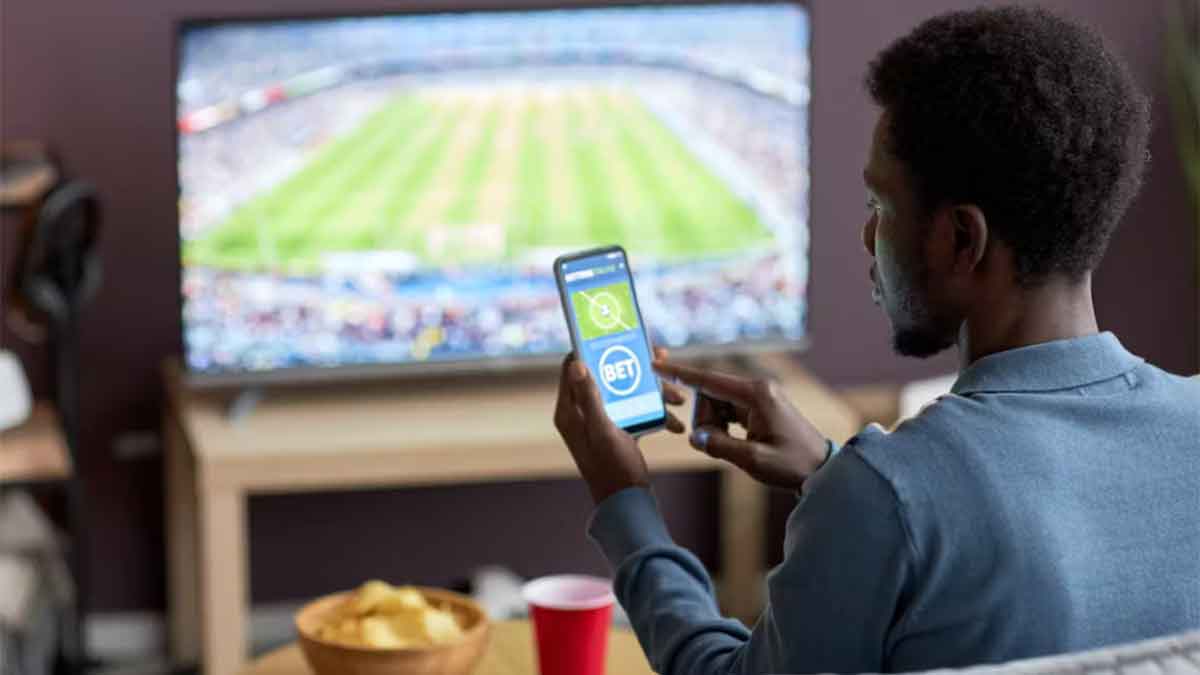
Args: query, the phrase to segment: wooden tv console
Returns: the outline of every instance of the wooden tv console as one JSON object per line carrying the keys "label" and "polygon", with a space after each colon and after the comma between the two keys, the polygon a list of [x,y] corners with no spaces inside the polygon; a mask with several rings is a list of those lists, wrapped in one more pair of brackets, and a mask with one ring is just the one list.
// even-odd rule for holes
{"label": "wooden tv console", "polygon": [[[576,470],[551,423],[558,370],[473,384],[449,380],[412,387],[398,384],[276,391],[242,419],[230,420],[223,398],[187,388],[176,363],[166,367],[167,403],[165,413],[169,628],[172,657],[179,663],[202,662],[204,675],[230,675],[242,669],[247,659],[248,569],[247,496],[390,486],[397,487],[574,477]],[[768,491],[740,472],[691,449],[684,439],[661,433],[646,437],[640,443],[652,471],[721,471],[721,601],[726,614],[753,619],[761,604]],[[782,380],[794,403],[827,435],[840,443],[858,431],[859,418],[844,402],[789,357],[754,357],[757,367]]]}

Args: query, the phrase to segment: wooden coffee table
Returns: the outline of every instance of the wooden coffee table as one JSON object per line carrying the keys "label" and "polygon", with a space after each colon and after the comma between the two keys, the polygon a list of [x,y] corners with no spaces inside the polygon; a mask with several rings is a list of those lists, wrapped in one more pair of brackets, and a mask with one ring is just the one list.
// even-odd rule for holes
{"label": "wooden coffee table", "polygon": [[[472,675],[534,675],[538,673],[530,624],[526,620],[500,622],[493,625],[488,652]],[[610,675],[650,675],[652,671],[633,633],[626,629],[613,628],[610,632],[605,671]],[[254,660],[242,671],[242,675],[310,675],[311,671],[306,662],[298,644],[293,643]]]}

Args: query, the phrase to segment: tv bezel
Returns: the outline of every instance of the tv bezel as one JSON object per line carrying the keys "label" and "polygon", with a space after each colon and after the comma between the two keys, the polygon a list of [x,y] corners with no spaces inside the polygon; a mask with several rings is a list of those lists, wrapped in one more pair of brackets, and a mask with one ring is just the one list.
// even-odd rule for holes
{"label": "tv bezel", "polygon": [[[179,165],[178,88],[182,37],[189,29],[222,24],[263,24],[290,21],[322,21],[363,18],[619,8],[658,7],[689,7],[774,4],[795,6],[804,11],[808,27],[807,51],[809,68],[809,90],[813,91],[813,3],[809,0],[567,0],[536,1],[470,0],[463,2],[420,0],[400,9],[365,8],[296,13],[235,13],[176,16],[172,23],[171,46],[172,175],[177,199],[180,191]],[[184,385],[198,390],[272,386],[329,384],[396,379],[425,378],[436,375],[490,376],[542,370],[561,363],[562,355],[510,355],[438,360],[288,367],[265,370],[194,371],[188,364],[184,323],[183,264],[183,243],[179,225],[178,203],[173,207],[179,275],[176,282],[180,370]],[[810,316],[807,299],[812,277],[810,264],[805,284],[803,334],[800,338],[771,338],[722,344],[691,345],[671,348],[673,356],[684,358],[751,356],[755,354],[806,351],[810,345]],[[807,137],[809,190],[812,195],[812,114],[810,105],[803,134]],[[804,216],[810,258],[812,237],[810,196]]]}

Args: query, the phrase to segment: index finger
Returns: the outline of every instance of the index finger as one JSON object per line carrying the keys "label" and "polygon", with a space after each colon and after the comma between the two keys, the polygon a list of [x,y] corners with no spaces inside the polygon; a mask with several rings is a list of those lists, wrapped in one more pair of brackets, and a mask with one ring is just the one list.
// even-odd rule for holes
{"label": "index finger", "polygon": [[677,378],[680,382],[695,387],[714,397],[748,406],[754,405],[754,386],[752,380],[734,375],[706,371],[665,360],[654,360],[653,365],[654,370],[664,376]]}

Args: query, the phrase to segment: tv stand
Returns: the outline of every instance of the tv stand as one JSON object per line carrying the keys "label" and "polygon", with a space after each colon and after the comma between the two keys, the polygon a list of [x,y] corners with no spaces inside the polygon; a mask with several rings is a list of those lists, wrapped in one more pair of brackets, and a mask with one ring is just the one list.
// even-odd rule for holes
{"label": "tv stand", "polygon": [[[203,675],[232,675],[246,663],[249,598],[247,497],[256,494],[547,479],[577,476],[577,470],[552,425],[551,414],[557,389],[557,369],[500,383],[445,378],[414,387],[383,383],[331,389],[278,388],[266,399],[259,390],[246,390],[242,403],[229,404],[226,397],[187,388],[177,363],[166,367],[167,406],[164,419],[170,647],[177,664],[203,663]],[[721,471],[720,528],[721,555],[720,600],[724,613],[752,622],[760,609],[765,570],[768,490],[739,470],[692,449],[682,438],[661,432],[639,440],[651,471]],[[777,376],[794,402],[822,432],[840,443],[858,431],[859,418],[843,401],[785,354],[753,356],[756,370]],[[733,371],[745,370],[727,360],[712,367]],[[471,422],[464,425],[464,411],[469,411]]]}

